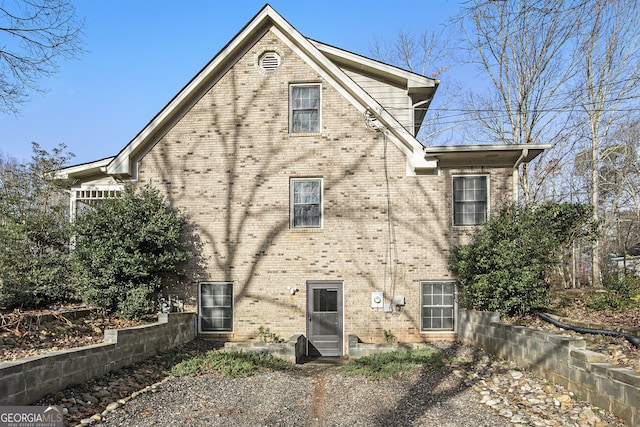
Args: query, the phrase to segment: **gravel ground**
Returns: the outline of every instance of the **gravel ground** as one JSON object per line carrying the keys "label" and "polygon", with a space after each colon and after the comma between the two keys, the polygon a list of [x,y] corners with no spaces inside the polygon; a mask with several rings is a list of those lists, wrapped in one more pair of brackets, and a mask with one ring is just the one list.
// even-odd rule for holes
{"label": "gravel ground", "polygon": [[345,376],[338,372],[337,367],[306,364],[298,371],[268,373],[246,378],[226,378],[218,375],[172,378],[156,386],[154,390],[140,395],[105,416],[102,422],[104,426],[299,426],[418,426],[424,425],[453,426],[510,426],[509,422],[481,403],[478,394],[462,385],[461,379],[449,369],[427,370],[412,376],[373,381],[360,376]]}
{"label": "gravel ground", "polygon": [[611,414],[575,398],[571,392],[518,368],[513,363],[493,358],[484,351],[456,343],[431,343],[447,353],[451,362],[441,368],[426,367],[420,371],[382,380],[372,380],[362,376],[345,376],[340,367],[326,361],[311,361],[285,372],[271,372],[247,378],[230,378],[215,374],[180,377],[169,376],[169,371],[176,361],[194,356],[219,347],[219,343],[197,339],[178,348],[172,357],[158,355],[138,364],[44,397],[36,405],[62,405],[66,424],[72,426],[320,426],[494,426],[613,427],[624,426],[624,422]]}

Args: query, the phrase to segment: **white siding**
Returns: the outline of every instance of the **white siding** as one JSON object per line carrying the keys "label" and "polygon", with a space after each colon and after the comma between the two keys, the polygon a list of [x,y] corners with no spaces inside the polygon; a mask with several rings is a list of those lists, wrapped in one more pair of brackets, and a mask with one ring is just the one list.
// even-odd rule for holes
{"label": "white siding", "polygon": [[375,99],[391,114],[413,135],[413,111],[410,98],[405,87],[395,86],[388,83],[390,82],[384,82],[348,69],[342,68],[345,73]]}

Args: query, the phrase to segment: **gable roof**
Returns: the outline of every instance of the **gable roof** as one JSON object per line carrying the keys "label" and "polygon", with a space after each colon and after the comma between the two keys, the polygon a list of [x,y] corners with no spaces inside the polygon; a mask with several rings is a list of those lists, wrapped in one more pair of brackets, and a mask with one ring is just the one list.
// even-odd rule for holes
{"label": "gable roof", "polygon": [[438,80],[426,77],[306,38],[267,3],[240,31],[200,72],[194,76],[150,122],[114,157],[59,170],[59,176],[80,177],[96,174],[97,168],[104,174],[118,178],[135,178],[137,174],[137,163],[144,155],[237,61],[249,48],[256,39],[271,31],[350,102],[377,127],[406,155],[407,174],[431,173],[439,167],[457,161],[463,164],[481,165],[483,161],[498,156],[500,160],[492,160],[490,164],[518,166],[519,162],[528,162],[549,146],[532,147],[518,146],[473,146],[425,147],[377,100],[351,78],[344,70],[350,70],[404,89],[411,100],[414,110],[414,134],[419,128],[439,84]]}
{"label": "gable roof", "polygon": [[423,166],[436,166],[426,164],[422,150],[422,145],[390,114],[373,98],[350,78],[332,59],[337,59],[355,69],[363,69],[406,85],[410,93],[417,93],[422,91],[421,96],[430,101],[437,87],[437,81],[325,45],[307,39],[267,4],[134,138],[120,151],[104,169],[107,174],[123,177],[136,176],[136,159],[159,139],[233,64],[244,51],[252,40],[270,30],[287,44],[316,71],[320,74],[364,114],[368,114],[374,118],[392,134],[391,140],[405,153],[412,163],[418,162]]}
{"label": "gable roof", "polygon": [[328,58],[338,65],[345,68],[363,72],[371,76],[376,76],[383,80],[397,85],[406,88],[407,94],[411,97],[414,110],[414,136],[418,133],[425,116],[430,103],[440,82],[439,80],[430,78],[387,64],[328,45],[312,40],[312,43]]}

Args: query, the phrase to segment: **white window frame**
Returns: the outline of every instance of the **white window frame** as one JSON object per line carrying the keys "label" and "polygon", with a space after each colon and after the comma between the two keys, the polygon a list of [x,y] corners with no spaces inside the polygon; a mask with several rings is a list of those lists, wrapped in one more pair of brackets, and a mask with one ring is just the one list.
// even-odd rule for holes
{"label": "white window frame", "polygon": [[[234,310],[235,306],[234,291],[234,286],[233,282],[202,281],[204,282],[198,282],[198,333],[205,334],[228,334],[234,332]],[[214,286],[228,286],[230,290],[230,306],[220,305],[213,305],[210,307],[203,307],[202,288],[203,285]],[[210,329],[204,329],[202,324],[204,311],[207,308],[229,309],[231,326],[230,328]]]}
{"label": "white window frame", "polygon": [[[454,227],[465,227],[482,225],[489,218],[490,208],[490,178],[489,174],[457,174],[452,176],[451,186],[452,202],[452,223]],[[456,179],[464,179],[467,178],[485,178],[485,199],[484,220],[481,222],[466,223],[468,222],[456,223],[456,203],[465,203],[469,204],[479,202],[476,200],[466,200],[458,201],[456,200],[455,183]]]}
{"label": "white window frame", "polygon": [[[290,84],[289,89],[289,124],[290,134],[316,134],[321,132],[322,126],[322,89],[320,83],[304,83],[300,84]],[[310,130],[294,130],[294,111],[301,110],[313,111],[315,109],[307,108],[294,109],[294,104],[293,93],[295,88],[299,88],[302,87],[317,87],[318,93],[317,120],[317,128]]]}
{"label": "white window frame", "polygon": [[[290,178],[290,229],[295,230],[308,230],[310,229],[314,230],[323,228],[324,216],[324,211],[323,207],[324,199],[324,192],[323,179],[318,177],[308,177],[304,178]],[[295,183],[302,182],[308,182],[310,181],[319,182],[319,220],[319,224],[311,226],[295,226],[295,210],[296,204],[294,198],[294,189]]]}
{"label": "white window frame", "polygon": [[[420,290],[420,333],[430,333],[439,332],[448,333],[457,331],[458,307],[458,294],[455,280],[424,280],[419,282]],[[424,323],[425,314],[424,311],[425,308],[435,308],[452,309],[452,327],[431,328],[427,328]],[[428,305],[425,300],[424,285],[434,285],[437,284],[444,284],[453,286],[452,300],[452,304],[444,304],[444,302],[435,305],[432,299]],[[440,316],[441,321],[442,320],[449,317]],[[440,294],[441,297],[446,294]]]}

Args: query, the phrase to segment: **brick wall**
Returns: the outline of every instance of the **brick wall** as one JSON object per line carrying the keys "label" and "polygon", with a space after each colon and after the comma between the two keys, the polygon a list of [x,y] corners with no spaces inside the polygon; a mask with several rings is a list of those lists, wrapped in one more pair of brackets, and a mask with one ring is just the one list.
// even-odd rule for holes
{"label": "brick wall", "polygon": [[[451,172],[490,173],[492,207],[504,196],[512,193],[512,170],[480,167],[458,171],[445,170],[438,176],[407,176],[407,158],[387,137],[368,128],[361,113],[320,74],[270,32],[264,35],[186,112],[139,161],[139,185],[150,183],[163,191],[170,202],[184,212],[194,227],[194,246],[200,247],[200,257],[194,257],[187,273],[192,284],[173,290],[195,307],[197,280],[232,281],[235,287],[234,333],[222,336],[233,341],[254,338],[260,325],[283,337],[306,332],[306,283],[310,280],[340,280],[344,282],[344,337],[353,334],[368,342],[384,342],[383,330],[391,330],[401,342],[420,342],[427,336],[420,333],[420,280],[451,279],[447,266],[449,247],[467,240],[470,228],[452,228]],[[296,231],[289,229],[289,181],[297,177],[322,177],[324,185],[324,224],[322,230]],[[288,131],[288,103],[289,83],[317,82],[322,84],[322,133],[291,136]],[[372,291],[406,296],[406,307],[389,315],[370,307]],[[276,50],[282,55],[282,64],[276,72],[260,72],[255,61],[264,50]],[[395,245],[390,244],[388,200],[390,203]],[[300,290],[294,296],[289,293],[290,286]],[[397,266],[389,259],[397,257]]]}

